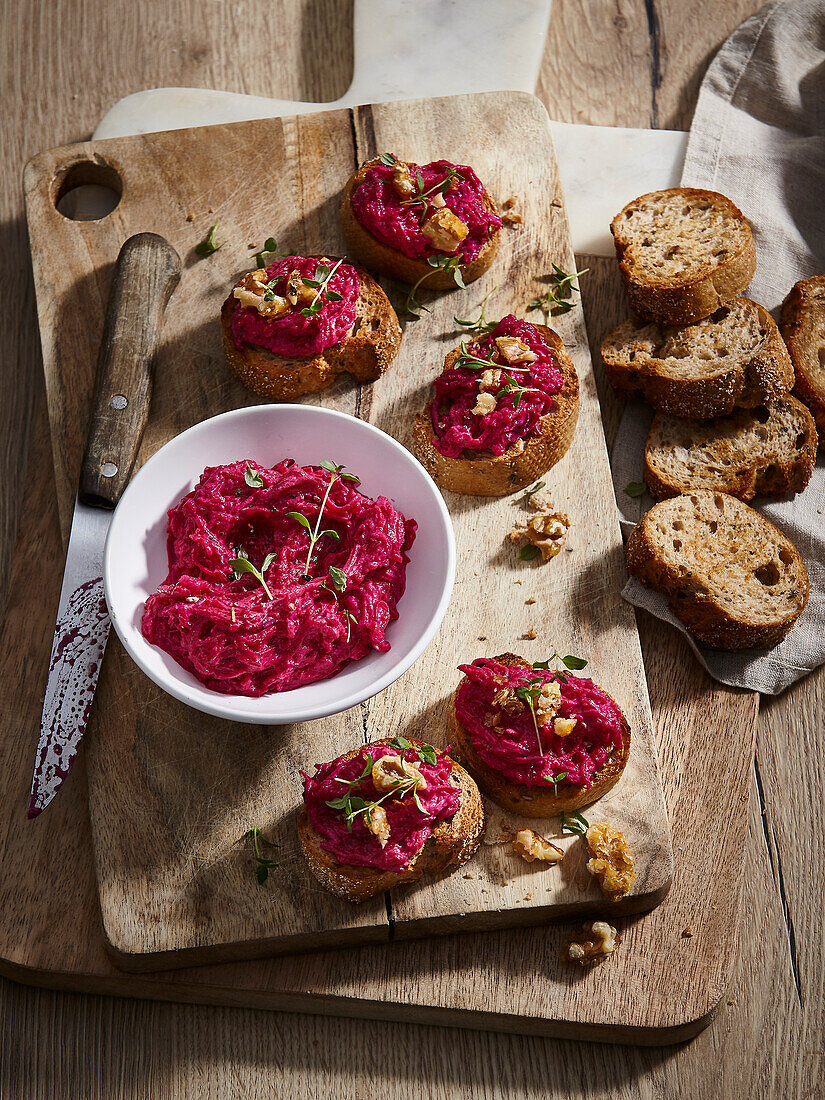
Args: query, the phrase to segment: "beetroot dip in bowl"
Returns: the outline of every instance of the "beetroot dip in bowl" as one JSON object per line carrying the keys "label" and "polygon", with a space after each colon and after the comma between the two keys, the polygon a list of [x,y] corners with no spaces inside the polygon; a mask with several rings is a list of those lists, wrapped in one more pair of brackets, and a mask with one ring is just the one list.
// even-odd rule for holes
{"label": "beetroot dip in bowl", "polygon": [[[347,414],[308,405],[278,404],[239,409],[202,422],[165,444],[135,475],[112,516],[104,558],[104,586],[113,626],[130,656],[148,677],[174,697],[206,713],[244,722],[282,725],[337,713],[370,698],[398,678],[424,651],[439,626],[449,602],[455,571],[455,545],[451,522],[439,490],[407,449],[376,428]],[[308,530],[287,512],[300,513],[314,528],[320,503],[337,465],[360,482],[336,476],[319,529],[337,533],[318,539],[307,570]],[[237,563],[244,557],[265,579],[272,601],[252,570]],[[272,658],[270,641],[281,631],[283,653]],[[265,557],[277,554],[263,569]]]}

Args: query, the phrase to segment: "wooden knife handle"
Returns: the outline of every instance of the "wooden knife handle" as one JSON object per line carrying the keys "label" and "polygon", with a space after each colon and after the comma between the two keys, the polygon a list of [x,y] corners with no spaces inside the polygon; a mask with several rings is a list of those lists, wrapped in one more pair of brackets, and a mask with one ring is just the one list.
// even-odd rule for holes
{"label": "wooden knife handle", "polygon": [[151,397],[153,363],[166,305],[180,278],[181,262],[176,250],[161,236],[151,233],[140,233],[128,239],[121,248],[116,265],[98,361],[96,395],[79,484],[79,499],[86,504],[110,509],[116,505],[130,478],[148,417]]}

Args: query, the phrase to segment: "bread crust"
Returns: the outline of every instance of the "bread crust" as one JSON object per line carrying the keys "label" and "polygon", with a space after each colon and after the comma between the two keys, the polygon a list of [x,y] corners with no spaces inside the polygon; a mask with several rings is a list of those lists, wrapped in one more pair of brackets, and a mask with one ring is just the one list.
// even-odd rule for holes
{"label": "bread crust", "polygon": [[236,347],[231,330],[231,319],[236,303],[232,293],[226,298],[221,311],[223,346],[227,361],[240,382],[255,393],[274,401],[290,401],[305,395],[321,392],[331,386],[340,373],[347,372],[360,382],[375,380],[383,375],[397,355],[401,342],[401,331],[397,316],[385,293],[368,272],[356,266],[360,285],[359,295],[356,304],[356,319],[350,334],[318,355],[285,357],[258,346],[244,345],[240,350]]}
{"label": "bread crust", "polygon": [[780,329],[788,348],[795,370],[795,384],[793,392],[810,410],[815,419],[819,435],[819,446],[825,448],[825,368],[822,364],[822,354],[825,343],[821,335],[818,339],[812,331],[817,317],[820,322],[820,330],[825,332],[825,276],[820,275],[796,283],[783,302],[780,318]]}
{"label": "bread crust", "polygon": [[[601,352],[608,380],[618,392],[641,396],[658,411],[685,418],[706,419],[730,415],[737,406],[754,407],[790,391],[794,384],[794,368],[783,339],[772,317],[763,307],[749,299],[740,299],[756,311],[758,322],[767,331],[764,343],[748,361],[719,369],[701,378],[674,378],[662,370],[662,360],[647,356],[643,348],[630,362],[634,332],[643,330],[645,324],[631,320],[622,323],[603,337]],[[661,332],[662,341],[669,334]]]}
{"label": "bread crust", "polygon": [[[321,837],[309,821],[305,807],[300,810],[297,825],[300,845],[311,871],[326,890],[356,904],[400,884],[420,880],[424,874],[437,875],[462,865],[470,859],[479,847],[484,830],[484,807],[478,787],[466,770],[449,756],[452,766],[451,778],[461,793],[459,810],[450,819],[438,822],[427,840],[403,872],[383,872],[376,869],[342,864],[330,853],[321,847]],[[357,756],[365,746],[361,746],[345,754],[346,760]],[[421,748],[424,742],[408,737],[411,747]],[[391,739],[387,738],[370,743],[375,746],[388,745]],[[440,750],[436,750],[441,758],[448,755]]]}
{"label": "bread crust", "polygon": [[655,505],[642,519],[630,535],[625,550],[628,572],[639,579],[645,586],[668,596],[668,606],[692,635],[709,646],[729,650],[773,647],[783,640],[804,609],[809,595],[809,582],[804,563],[797,549],[784,534],[766,519],[729,495],[707,490],[697,490],[682,496],[701,505],[703,499],[718,497],[735,502],[736,507],[756,517],[766,536],[780,545],[787,556],[786,568],[793,577],[798,603],[791,613],[776,616],[771,623],[752,622],[732,614],[718,603],[711,592],[697,588],[680,568],[663,560],[653,535],[653,525],[657,517],[657,509],[665,508],[673,501],[665,501]]}
{"label": "bread crust", "polygon": [[[450,716],[451,730],[450,736],[456,756],[463,762],[486,796],[505,810],[528,818],[547,818],[574,811],[597,801],[617,784],[627,763],[631,744],[631,729],[621,709],[622,747],[620,752],[611,756],[595,775],[591,787],[573,786],[561,786],[557,792],[551,787],[532,787],[511,781],[480,759],[468,733],[457,718],[455,704],[458,688],[452,699]],[[507,666],[532,667],[525,659],[512,653],[498,655],[493,659]],[[458,686],[466,682],[466,675]]]}
{"label": "bread crust", "polygon": [[[610,223],[622,277],[631,308],[639,317],[669,325],[687,325],[707,317],[748,286],[756,270],[756,251],[749,225],[741,212],[729,198],[717,192],[693,188],[673,188],[640,196],[624,207]],[[630,242],[622,234],[622,222],[628,208],[659,199],[663,194],[678,194],[686,200],[705,200],[711,202],[730,218],[739,221],[749,229],[741,247],[721,263],[698,263],[679,275],[663,276],[657,279],[637,270],[626,254]]]}
{"label": "bread crust", "polygon": [[[456,288],[456,284],[452,273],[431,267],[425,259],[411,258],[398,250],[388,247],[374,237],[357,219],[352,208],[352,194],[361,183],[370,168],[380,163],[380,158],[376,157],[366,162],[350,177],[343,190],[340,208],[343,232],[348,251],[370,270],[399,280],[412,286],[426,275],[425,289],[431,290]],[[495,229],[474,260],[459,266],[464,282],[468,283],[477,279],[489,269],[498,252],[501,229]],[[485,209],[496,215],[500,214],[495,203],[485,188],[482,199]],[[412,162],[399,162],[410,167]]]}
{"label": "bread crust", "polygon": [[[416,455],[439,488],[463,494],[496,497],[515,492],[529,485],[563,458],[573,440],[579,411],[579,383],[575,367],[565,351],[561,337],[546,325],[535,325],[552,350],[562,370],[563,383],[561,392],[554,396],[553,409],[539,420],[539,434],[524,441],[523,446],[511,445],[501,456],[487,455],[471,458],[443,456],[432,444],[432,399],[416,417],[413,432],[413,444]],[[462,353],[460,347],[451,351],[445,359],[444,370],[449,369]]]}
{"label": "bread crust", "polygon": [[[786,496],[802,492],[810,480],[816,460],[817,434],[814,418],[804,404],[788,394],[767,405],[769,410],[776,404],[788,406],[796,413],[803,442],[790,454],[766,446],[761,454],[742,455],[730,441],[717,441],[716,457],[729,460],[724,472],[713,478],[709,473],[704,477],[701,485],[669,475],[667,467],[654,456],[654,442],[668,418],[658,412],[654,418],[645,446],[644,463],[644,478],[651,496],[657,501],[681,495],[699,487],[721,491],[746,502],[758,494],[766,496]],[[709,438],[720,422],[685,421],[686,425],[691,425],[697,437]],[[736,409],[731,417],[723,419],[725,424],[746,424],[753,417],[749,410]]]}

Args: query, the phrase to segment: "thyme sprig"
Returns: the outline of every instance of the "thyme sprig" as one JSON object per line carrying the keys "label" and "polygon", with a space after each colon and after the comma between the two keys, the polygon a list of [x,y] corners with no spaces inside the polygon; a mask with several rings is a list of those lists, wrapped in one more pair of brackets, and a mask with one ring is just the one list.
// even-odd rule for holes
{"label": "thyme sprig", "polygon": [[491,296],[499,289],[500,284],[495,287],[486,295],[481,304],[479,315],[475,320],[469,319],[461,319],[454,315],[454,320],[455,324],[464,328],[470,332],[481,334],[485,334],[490,332],[497,326],[498,322],[494,321],[487,321],[485,313],[487,305]]}
{"label": "thyme sprig", "polygon": [[[331,809],[342,810],[348,831],[352,831],[353,822],[362,814],[371,825],[373,810],[390,797],[394,796],[401,800],[411,793],[417,808],[422,814],[426,813],[418,795],[419,777],[411,774],[407,780],[403,780],[377,799],[369,802],[359,795],[352,792],[372,772],[373,760],[369,757],[361,774],[352,780],[344,780],[336,777],[336,781],[347,785],[347,789],[341,797],[324,802]],[[404,761],[402,753],[402,767]]]}
{"label": "thyme sprig", "polygon": [[215,222],[210,228],[207,235],[201,242],[196,245],[194,250],[197,255],[202,256],[207,256],[221,249],[223,245],[216,242],[216,232],[219,222]]}
{"label": "thyme sprig", "polygon": [[536,735],[539,754],[543,755],[544,750],[542,744],[536,709],[536,701],[541,694],[545,681],[540,677],[531,677],[529,680],[519,686],[515,693],[518,698],[523,701],[530,711]]}
{"label": "thyme sprig", "polygon": [[569,654],[562,657],[555,648],[553,654],[548,660],[533,663],[532,667],[536,669],[553,671],[558,680],[559,679],[566,683],[567,673],[562,671],[559,666],[561,662],[568,671],[579,671],[587,667],[588,663],[586,659],[574,656]]}
{"label": "thyme sprig", "polygon": [[627,486],[623,489],[624,494],[632,498],[637,498],[643,496],[648,490],[648,484],[644,481],[639,482],[629,482]]}
{"label": "thyme sprig", "polygon": [[554,789],[554,793],[558,794],[558,786],[561,781],[567,777],[569,773],[567,771],[563,771],[554,776],[546,775],[543,778],[547,779]]}
{"label": "thyme sprig", "polygon": [[330,480],[324,494],[314,526],[309,519],[299,511],[291,511],[287,513],[287,517],[293,519],[306,529],[309,535],[309,545],[304,570],[304,576],[308,578],[312,556],[316,543],[324,536],[333,538],[335,542],[340,542],[340,534],[332,529],[321,529],[321,522],[332,487],[337,480],[345,480],[360,484],[360,478],[345,470],[345,465],[324,460],[320,465],[331,474]]}
{"label": "thyme sprig", "polygon": [[278,249],[277,240],[273,237],[267,237],[261,250],[252,253],[249,258],[255,260],[258,268],[265,268],[268,264],[267,256],[277,255]]}
{"label": "thyme sprig", "polygon": [[277,866],[277,861],[265,857],[261,850],[262,846],[276,850],[280,847],[263,836],[259,827],[252,827],[245,835],[252,840],[253,852],[256,863],[256,877],[259,884],[263,885],[267,880],[269,869]]}
{"label": "thyme sprig", "polygon": [[584,836],[589,827],[589,823],[580,812],[573,812],[567,813],[563,811],[560,816],[560,822],[561,834],[569,833]]}
{"label": "thyme sprig", "polygon": [[430,309],[419,302],[416,297],[419,287],[438,270],[442,270],[451,274],[457,286],[463,289],[467,289],[460,269],[461,261],[461,256],[434,255],[427,258],[427,263],[433,270],[427,272],[411,287],[406,296],[403,306],[405,313],[412,319],[416,320],[420,319],[421,311],[430,312]]}
{"label": "thyme sprig", "polygon": [[[338,596],[346,591],[348,580],[347,574],[343,570],[331,564],[328,571],[328,577],[331,587],[328,585],[326,580],[322,583],[322,587],[331,592],[335,598],[336,602],[340,602]],[[351,627],[353,623],[357,624],[357,618],[347,609],[342,607],[347,624],[347,631],[346,642],[349,642],[351,635]]]}
{"label": "thyme sprig", "polygon": [[236,580],[240,580],[242,573],[250,573],[257,579],[264,589],[269,600],[273,600],[273,595],[265,579],[265,574],[272,563],[277,557],[277,553],[268,553],[262,563],[260,570],[250,561],[246,550],[242,547],[236,547],[236,556],[230,563]]}
{"label": "thyme sprig", "polygon": [[389,742],[391,746],[399,749],[403,752],[409,750],[413,751],[421,761],[433,765],[437,763],[437,753],[434,747],[428,744],[423,744],[419,747],[412,745],[410,741],[402,736],[399,735]]}
{"label": "thyme sprig", "polygon": [[301,310],[302,315],[308,317],[315,316],[321,311],[324,301],[341,301],[342,295],[330,289],[329,284],[343,261],[339,259],[331,268],[328,264],[319,264],[315,271],[315,278],[303,277],[304,284],[316,290],[315,294],[309,305]]}
{"label": "thyme sprig", "polygon": [[250,464],[247,460],[244,475],[245,483],[252,488],[264,488],[264,482],[260,473],[252,469]]}
{"label": "thyme sprig", "polygon": [[546,313],[554,312],[565,313],[573,309],[574,304],[571,300],[574,292],[579,293],[579,285],[574,285],[578,279],[589,271],[589,269],[567,273],[557,265],[553,264],[551,273],[545,277],[550,281],[551,285],[545,293],[533,299],[528,305],[528,310],[541,310]]}
{"label": "thyme sprig", "polygon": [[416,168],[414,175],[415,185],[417,189],[413,195],[401,200],[401,205],[409,207],[423,206],[423,216],[426,216],[431,198],[436,193],[443,194],[450,190],[457,179],[464,179],[463,175],[453,168],[448,168],[444,179],[425,189],[424,179],[420,169]]}

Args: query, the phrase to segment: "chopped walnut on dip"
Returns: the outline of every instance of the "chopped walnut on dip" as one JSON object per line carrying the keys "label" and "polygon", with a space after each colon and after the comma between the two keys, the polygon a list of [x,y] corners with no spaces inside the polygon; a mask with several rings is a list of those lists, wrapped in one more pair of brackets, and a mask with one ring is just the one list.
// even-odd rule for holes
{"label": "chopped walnut on dip", "polygon": [[257,269],[247,273],[238,285],[233,289],[233,294],[243,307],[255,309],[262,316],[274,318],[290,312],[290,304],[286,298],[268,293],[268,276],[265,269]]}
{"label": "chopped walnut on dip", "polygon": [[612,954],[621,941],[616,929],[603,920],[584,923],[580,933],[569,940],[562,951],[562,960],[583,966],[602,961]]}
{"label": "chopped walnut on dip", "polygon": [[635,882],[634,857],[623,834],[606,823],[590,825],[585,834],[586,843],[591,857],[587,864],[587,870],[597,878],[603,894],[610,900],[616,902],[628,893]]}
{"label": "chopped walnut on dip", "polygon": [[513,850],[528,862],[540,861],[555,864],[561,861],[564,856],[565,852],[530,828],[523,828],[518,831],[512,843]]}
{"label": "chopped walnut on dip", "polygon": [[429,239],[434,248],[445,253],[454,253],[469,233],[468,226],[451,211],[448,207],[444,206],[425,220],[421,227],[422,234]]}

